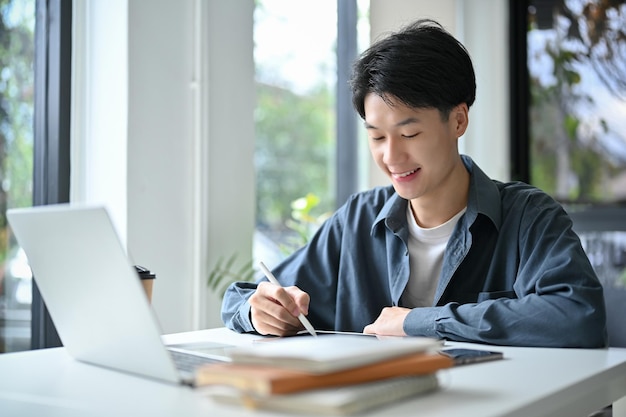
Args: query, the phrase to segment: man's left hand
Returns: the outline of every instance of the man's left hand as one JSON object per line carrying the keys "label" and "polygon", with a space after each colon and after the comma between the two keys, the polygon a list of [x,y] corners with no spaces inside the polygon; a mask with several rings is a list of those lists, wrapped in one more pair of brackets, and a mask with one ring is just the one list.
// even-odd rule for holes
{"label": "man's left hand", "polygon": [[403,324],[406,317],[411,310],[407,308],[399,307],[384,307],[377,319],[372,324],[368,325],[364,328],[363,333],[383,335],[394,336],[407,336],[403,329]]}

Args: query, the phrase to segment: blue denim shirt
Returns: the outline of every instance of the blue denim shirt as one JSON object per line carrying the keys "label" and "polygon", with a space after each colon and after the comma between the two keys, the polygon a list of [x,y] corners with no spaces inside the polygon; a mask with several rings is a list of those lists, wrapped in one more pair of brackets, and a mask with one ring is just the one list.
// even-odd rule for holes
{"label": "blue denim shirt", "polygon": [[[471,178],[466,212],[459,220],[445,250],[443,266],[432,307],[413,308],[404,321],[404,331],[409,335],[506,345],[561,347],[604,347],[607,343],[603,291],[577,236],[572,229],[572,222],[561,206],[544,192],[527,184],[516,182],[504,183],[492,180],[467,156],[462,156]],[[355,194],[324,223],[309,243],[278,265],[273,272],[284,286],[295,285],[310,295],[309,319],[316,329],[360,332],[377,318],[384,306],[401,306],[401,296],[409,278],[408,226],[406,216],[407,200],[401,199],[390,185]],[[257,284],[238,282],[229,287],[223,300],[222,319],[227,327],[238,332],[254,332],[250,317],[250,306],[247,301]]]}

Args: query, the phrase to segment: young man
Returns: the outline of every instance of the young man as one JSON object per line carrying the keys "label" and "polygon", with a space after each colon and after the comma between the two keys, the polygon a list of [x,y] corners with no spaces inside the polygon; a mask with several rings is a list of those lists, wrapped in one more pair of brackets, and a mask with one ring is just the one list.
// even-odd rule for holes
{"label": "young man", "polygon": [[468,127],[468,113],[475,97],[475,78],[471,60],[465,48],[436,22],[422,19],[372,45],[355,64],[352,78],[353,104],[365,123],[372,157],[393,184],[353,195],[319,230],[309,244],[278,265],[273,271],[283,287],[265,281],[232,284],[224,298],[221,315],[226,326],[236,331],[290,336],[303,328],[296,316],[303,312],[316,329],[363,332],[390,335],[424,336],[494,344],[528,346],[601,347],[606,345],[605,313],[601,286],[562,207],[544,192],[523,183],[504,183],[489,179],[469,157],[458,154],[458,140]]}

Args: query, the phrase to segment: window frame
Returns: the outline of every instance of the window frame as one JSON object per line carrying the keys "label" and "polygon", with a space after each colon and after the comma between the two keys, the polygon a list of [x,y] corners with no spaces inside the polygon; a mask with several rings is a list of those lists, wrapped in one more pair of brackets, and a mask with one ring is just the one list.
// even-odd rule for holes
{"label": "window frame", "polygon": [[[34,115],[33,206],[63,203],[69,202],[70,194],[70,136],[71,94],[72,0],[36,0],[35,45],[35,88]],[[31,348],[36,349],[61,346],[61,341],[34,280],[31,313]]]}
{"label": "window frame", "polygon": [[356,0],[337,0],[337,82],[336,93],[337,97],[336,120],[336,181],[335,204],[337,208],[347,201],[350,195],[358,191],[359,181],[359,166],[358,119],[352,105],[351,92],[348,83],[353,62],[356,58],[358,53],[357,31],[358,19],[358,5]]}
{"label": "window frame", "polygon": [[[35,92],[34,139],[33,206],[64,203],[70,202],[70,144],[72,49],[72,0],[36,0],[35,49]],[[357,121],[351,106],[351,95],[346,85],[338,97],[338,111],[353,119],[342,123],[341,132],[337,132],[343,151],[349,159],[349,164],[337,162],[337,171],[341,182],[342,196],[337,195],[338,206],[351,194],[357,191],[358,178]],[[35,282],[33,282],[33,299],[31,309],[31,348],[36,349],[61,346],[61,341]],[[350,71],[351,59],[357,55],[356,30],[358,9],[356,0],[338,1],[338,31],[350,33],[355,39],[342,47],[341,57],[344,63],[338,70],[346,81]]]}
{"label": "window frame", "polygon": [[527,55],[527,16],[529,4],[528,0],[509,0],[509,53],[510,107],[510,178],[515,181],[530,182],[530,146],[529,123],[530,90]]}

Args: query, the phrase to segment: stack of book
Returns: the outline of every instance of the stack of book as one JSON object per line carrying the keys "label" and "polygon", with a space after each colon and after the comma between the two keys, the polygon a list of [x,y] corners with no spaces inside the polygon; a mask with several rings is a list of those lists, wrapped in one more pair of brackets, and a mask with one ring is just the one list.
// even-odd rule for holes
{"label": "stack of book", "polygon": [[318,337],[304,336],[289,338],[270,338],[246,347],[236,348],[229,352],[232,362],[206,365],[199,370],[196,377],[196,385],[211,387],[208,393],[216,401],[239,404],[252,408],[261,408],[281,411],[310,413],[316,415],[351,414],[439,389],[437,371],[453,366],[453,359],[437,352],[442,342],[428,338],[389,338],[381,339],[371,336],[330,334]]}

